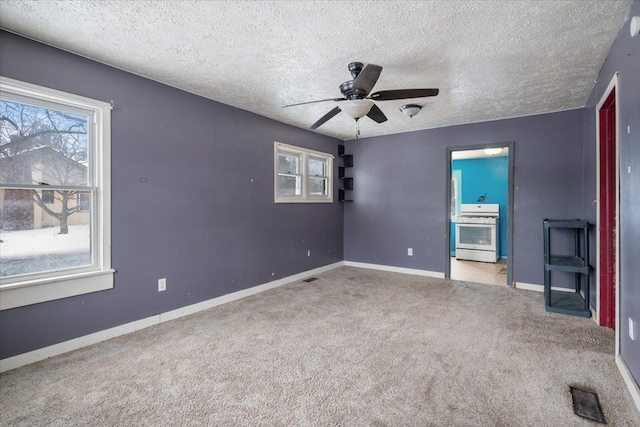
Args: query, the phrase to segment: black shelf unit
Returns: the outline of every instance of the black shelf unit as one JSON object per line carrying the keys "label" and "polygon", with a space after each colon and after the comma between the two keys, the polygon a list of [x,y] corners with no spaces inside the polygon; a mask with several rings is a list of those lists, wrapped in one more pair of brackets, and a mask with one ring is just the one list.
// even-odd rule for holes
{"label": "black shelf unit", "polygon": [[348,201],[352,201],[352,199],[347,199],[348,193],[354,189],[354,183],[352,177],[346,177],[346,168],[353,168],[353,155],[345,154],[345,146],[341,144],[338,147],[338,155],[343,159],[343,165],[338,167],[338,176],[342,183],[341,187],[339,190],[339,201],[344,202]]}
{"label": "black shelf unit", "polygon": [[[590,273],[589,258],[589,222],[581,220],[556,220],[544,219],[543,223],[544,229],[544,291],[546,311],[574,316],[591,317],[591,312],[589,306],[589,277]],[[563,229],[573,231],[574,235],[574,249],[572,254],[558,255],[551,253],[551,237],[553,229]],[[567,272],[575,274],[575,286],[572,292],[553,290],[551,284],[551,271]]]}

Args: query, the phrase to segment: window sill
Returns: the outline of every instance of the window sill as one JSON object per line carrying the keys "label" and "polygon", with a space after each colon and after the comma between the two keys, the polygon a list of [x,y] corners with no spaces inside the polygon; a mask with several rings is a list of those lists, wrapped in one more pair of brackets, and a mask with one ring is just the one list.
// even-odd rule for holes
{"label": "window sill", "polygon": [[333,199],[315,199],[311,198],[307,199],[292,199],[294,198],[287,199],[283,198],[281,199],[277,199],[273,202],[278,203],[333,203]]}
{"label": "window sill", "polygon": [[108,270],[79,273],[44,279],[31,280],[4,285],[0,286],[0,310],[5,310],[43,302],[75,296],[113,288],[113,274],[115,270],[110,269]]}

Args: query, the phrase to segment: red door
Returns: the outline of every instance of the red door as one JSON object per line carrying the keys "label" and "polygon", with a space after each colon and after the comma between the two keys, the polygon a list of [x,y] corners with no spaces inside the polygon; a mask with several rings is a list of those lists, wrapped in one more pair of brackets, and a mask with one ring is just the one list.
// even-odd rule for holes
{"label": "red door", "polygon": [[598,260],[600,304],[599,310],[601,326],[615,328],[616,262],[616,235],[617,231],[616,216],[616,195],[617,191],[616,174],[617,151],[616,144],[616,133],[615,86],[598,112],[600,138],[599,149],[600,168],[599,173],[599,212],[600,218],[599,231],[600,259]]}

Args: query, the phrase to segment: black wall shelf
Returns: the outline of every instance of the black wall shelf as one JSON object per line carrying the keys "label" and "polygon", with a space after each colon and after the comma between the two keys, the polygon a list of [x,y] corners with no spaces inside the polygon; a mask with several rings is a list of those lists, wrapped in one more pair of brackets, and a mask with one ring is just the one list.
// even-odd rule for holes
{"label": "black wall shelf", "polygon": [[347,178],[343,178],[343,188],[346,190],[352,190],[354,189],[353,184],[353,178],[349,177]]}
{"label": "black wall shelf", "polygon": [[352,177],[346,177],[346,168],[350,168],[353,167],[353,155],[345,154],[345,146],[341,144],[338,147],[338,154],[343,160],[343,165],[338,167],[338,176],[342,183],[341,187],[339,190],[339,201],[344,202],[349,201],[353,201],[349,198],[348,200],[349,193],[354,189],[354,182]]}
{"label": "black wall shelf", "polygon": [[339,201],[342,202],[349,202],[354,200],[344,198],[346,197],[345,189],[339,189]]}
{"label": "black wall shelf", "polygon": [[[545,304],[546,311],[569,315],[585,317],[591,317],[589,305],[589,276],[590,272],[589,259],[589,238],[588,234],[589,222],[581,220],[553,220],[545,219],[543,223],[544,229],[544,282]],[[553,229],[568,229],[574,231],[574,253],[561,255],[551,254],[551,235]],[[551,271],[575,273],[575,288],[570,292],[552,289],[551,282]]]}

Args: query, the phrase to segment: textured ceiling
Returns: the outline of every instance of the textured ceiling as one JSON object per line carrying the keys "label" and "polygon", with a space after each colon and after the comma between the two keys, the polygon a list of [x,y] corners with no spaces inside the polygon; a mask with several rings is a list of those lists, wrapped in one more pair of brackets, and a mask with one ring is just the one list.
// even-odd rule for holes
{"label": "textured ceiling", "polygon": [[[384,67],[374,91],[415,87],[440,88],[440,96],[406,101],[376,102],[390,120],[380,125],[367,118],[360,120],[362,137],[394,133],[582,107],[630,7],[632,1],[555,1],[301,2],[107,1],[0,1],[0,27],[224,103],[300,127],[308,127],[336,105],[332,102],[286,108],[282,105],[310,100],[340,97],[339,84],[351,78],[346,65],[354,60]],[[355,121],[341,113],[316,131],[344,140],[355,136]],[[399,112],[398,107],[411,101],[424,106],[422,112],[411,119]]]}

